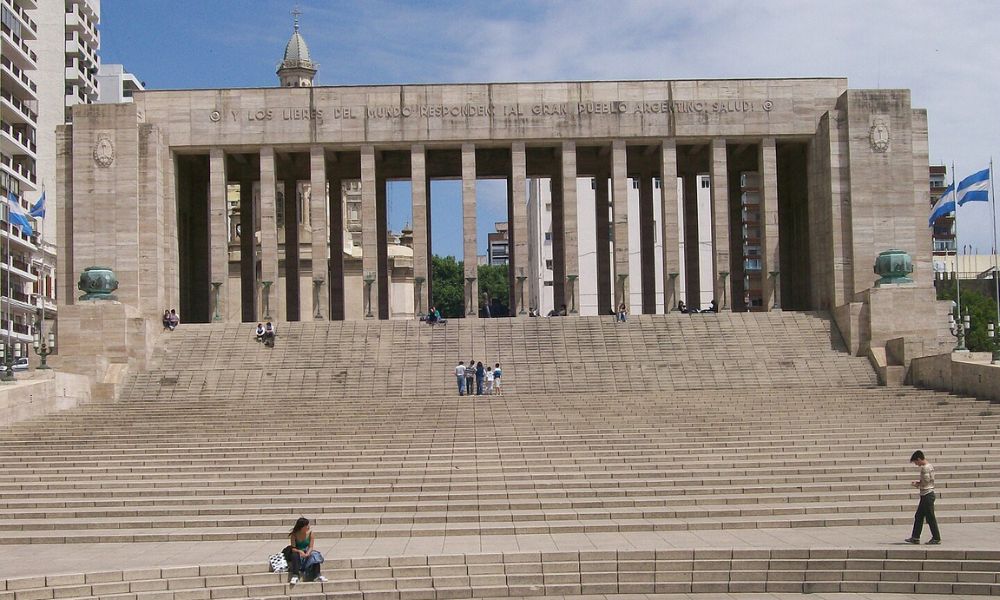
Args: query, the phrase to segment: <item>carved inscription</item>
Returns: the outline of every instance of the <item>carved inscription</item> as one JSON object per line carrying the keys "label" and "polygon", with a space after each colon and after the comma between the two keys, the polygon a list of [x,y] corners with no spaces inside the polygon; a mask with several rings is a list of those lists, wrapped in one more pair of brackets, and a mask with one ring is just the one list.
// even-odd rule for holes
{"label": "carved inscription", "polygon": [[[769,112],[774,107],[771,100],[737,100],[705,101],[664,100],[650,101],[621,101],[513,104],[410,104],[386,106],[336,106],[312,109],[307,107],[265,108],[229,111],[229,119],[233,122],[289,121],[325,120],[435,118],[466,118],[485,117],[518,118],[555,116],[566,117],[597,115],[619,116],[633,114],[707,114]],[[222,122],[221,111],[210,111],[209,121]]]}

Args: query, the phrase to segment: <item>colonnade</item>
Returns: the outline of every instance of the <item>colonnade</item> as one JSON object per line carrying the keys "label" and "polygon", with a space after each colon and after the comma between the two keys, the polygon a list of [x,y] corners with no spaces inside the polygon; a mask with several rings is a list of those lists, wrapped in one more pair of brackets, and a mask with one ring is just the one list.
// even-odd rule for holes
{"label": "colonnade", "polygon": [[[251,153],[212,148],[209,154],[209,260],[212,286],[209,303],[215,316],[228,314],[223,305],[231,295],[218,288],[230,281],[230,251],[227,234],[227,185],[241,182],[241,207],[250,206],[250,182],[260,182],[259,215],[243,207],[240,214],[242,231],[253,231],[259,221],[259,239],[243,234],[240,241],[241,316],[244,321],[257,321],[265,311],[281,320],[344,319],[344,296],[340,182],[355,177],[361,180],[362,263],[365,318],[387,318],[386,229],[385,181],[391,178],[410,179],[412,194],[414,313],[428,310],[432,286],[430,268],[430,179],[461,179],[461,188],[466,314],[474,318],[478,313],[476,189],[477,178],[506,178],[508,194],[510,301],[512,315],[526,315],[528,243],[526,184],[529,177],[549,177],[552,187],[554,292],[557,306],[564,303],[572,314],[580,307],[580,278],[577,177],[592,177],[610,184],[610,203],[606,185],[596,185],[597,286],[601,313],[628,299],[630,280],[642,278],[643,312],[656,312],[655,294],[662,293],[666,311],[676,307],[681,260],[679,230],[691,237],[695,174],[711,175],[712,257],[713,292],[723,311],[733,306],[732,254],[743,258],[732,229],[739,174],[730,170],[729,155],[736,149],[755,148],[760,184],[760,251],[764,310],[775,305],[779,254],[777,161],[774,137],[752,140],[641,140],[567,141],[529,147],[521,140],[507,145],[463,143],[448,147],[420,144],[382,149],[371,144],[349,149],[314,146],[290,150],[264,145]],[[275,182],[285,181],[285,198],[295,198],[295,181],[309,181],[313,190],[308,207],[311,238],[310,271],[300,264],[296,203],[286,201],[284,222],[297,225],[285,229],[284,255],[280,257]],[[639,181],[640,240],[629,240],[628,180]],[[653,257],[653,202],[661,203],[662,281],[656,281]],[[313,311],[299,311],[300,272],[311,272]],[[629,247],[640,246],[644,262],[640,273],[629,273]],[[670,182],[684,179],[684,208],[678,212],[678,188]],[[697,266],[697,252],[687,252],[687,278]],[[286,280],[283,295],[278,293],[279,274]],[[653,178],[662,180],[656,199]],[[330,194],[315,193],[329,185]],[[613,240],[613,258],[607,251]]]}

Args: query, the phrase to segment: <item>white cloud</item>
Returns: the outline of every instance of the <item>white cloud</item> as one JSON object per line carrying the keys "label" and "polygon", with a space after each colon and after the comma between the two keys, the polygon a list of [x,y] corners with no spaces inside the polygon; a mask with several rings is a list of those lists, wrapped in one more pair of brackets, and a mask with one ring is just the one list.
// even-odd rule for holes
{"label": "white cloud", "polygon": [[[686,0],[578,1],[559,2],[425,3],[416,4],[373,2],[351,5],[354,10],[313,8],[307,12],[317,30],[328,31],[338,42],[326,51],[340,52],[352,47],[352,60],[364,64],[368,80],[341,83],[443,81],[510,81],[648,78],[652,79],[847,76],[852,88],[911,88],[913,104],[929,111],[931,163],[956,163],[960,177],[984,166],[994,153],[1000,158],[1000,121],[994,114],[999,96],[1000,45],[993,39],[1000,26],[998,4],[985,0],[934,2],[927,0],[839,0],[835,2],[772,0],[767,2]],[[971,208],[963,237],[982,249],[992,244],[984,206]],[[322,57],[328,67],[344,58]],[[328,83],[337,76],[331,73],[322,80]]]}

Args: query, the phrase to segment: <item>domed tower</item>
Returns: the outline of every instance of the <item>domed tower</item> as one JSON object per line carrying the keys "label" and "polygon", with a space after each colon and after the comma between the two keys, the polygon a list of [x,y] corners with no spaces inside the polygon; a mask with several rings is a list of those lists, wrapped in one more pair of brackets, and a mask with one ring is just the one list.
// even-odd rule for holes
{"label": "domed tower", "polygon": [[299,10],[293,11],[294,19],[294,31],[286,46],[283,59],[277,70],[281,87],[311,87],[319,65],[311,60],[309,51],[304,39],[299,32]]}

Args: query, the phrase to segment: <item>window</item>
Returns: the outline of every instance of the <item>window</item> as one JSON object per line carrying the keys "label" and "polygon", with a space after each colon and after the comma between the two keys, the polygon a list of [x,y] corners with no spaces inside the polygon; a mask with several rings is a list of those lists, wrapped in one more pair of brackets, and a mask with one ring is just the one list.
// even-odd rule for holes
{"label": "window", "polygon": [[654,189],[660,189],[661,185],[661,180],[659,177],[655,177],[653,181],[654,183]]}
{"label": "window", "polygon": [[545,241],[551,241],[552,239],[552,234],[550,231],[546,231],[544,237]]}
{"label": "window", "polygon": [[761,260],[758,258],[748,258],[744,260],[744,269],[747,271],[761,271]]}
{"label": "window", "polygon": [[548,271],[553,269],[553,260],[551,259],[546,259],[545,262],[545,267]]}
{"label": "window", "polygon": [[551,281],[545,281],[544,284],[544,286],[548,287],[552,287],[553,286],[553,282]]}
{"label": "window", "polygon": [[701,188],[704,189],[709,189],[710,187],[710,178],[704,176],[701,180]]}
{"label": "window", "polygon": [[640,186],[640,184],[639,180],[635,179],[631,179],[632,185],[632,189],[634,189],[638,190]]}
{"label": "window", "polygon": [[14,38],[21,38],[21,26],[20,22],[16,17],[14,13],[5,6],[2,9],[2,23],[10,29]]}

